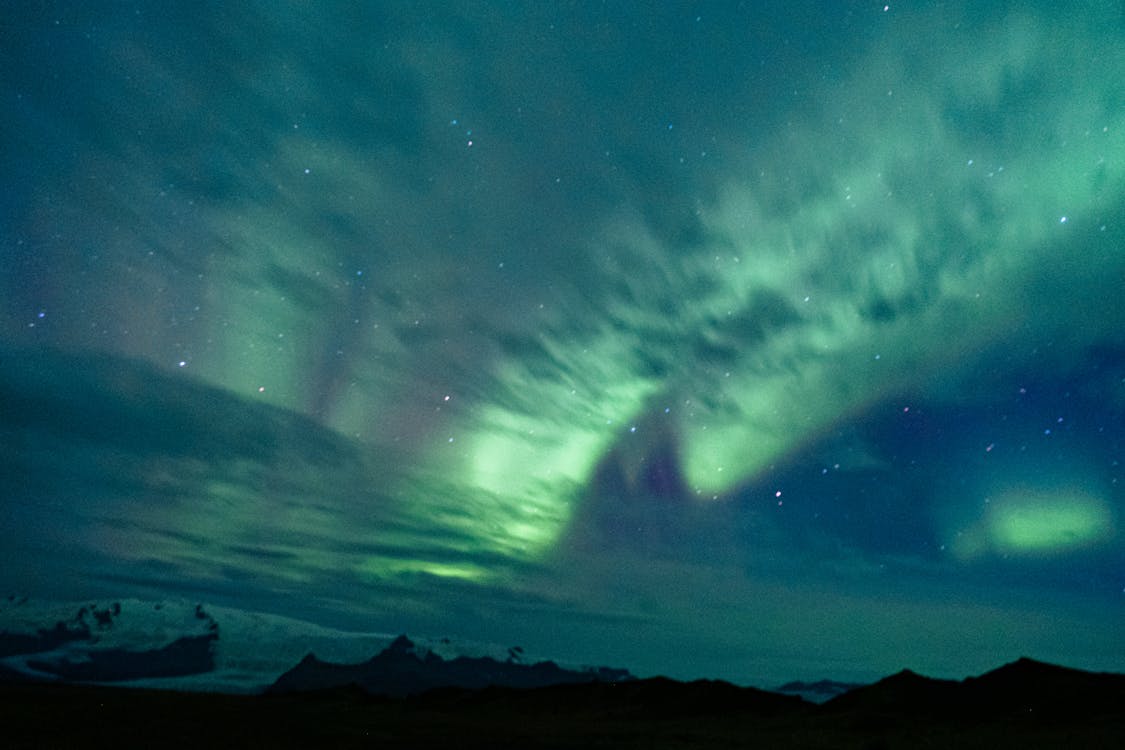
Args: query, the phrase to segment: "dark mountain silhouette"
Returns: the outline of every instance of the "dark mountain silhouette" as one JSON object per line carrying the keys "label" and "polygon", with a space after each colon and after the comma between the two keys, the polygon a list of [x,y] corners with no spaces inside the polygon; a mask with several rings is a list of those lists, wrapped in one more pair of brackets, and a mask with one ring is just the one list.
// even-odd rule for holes
{"label": "dark mountain silhouette", "polygon": [[[310,655],[278,681],[280,687],[258,696],[186,693],[27,681],[27,675],[0,670],[0,716],[6,747],[93,747],[204,746],[461,748],[679,748],[752,747],[821,749],[1012,748],[1125,748],[1125,675],[1093,673],[1022,659],[979,676],[959,681],[931,679],[906,670],[816,706],[797,697],[705,680],[685,683],[664,678],[632,679],[620,670],[573,671],[548,662],[524,665],[515,649],[504,662],[488,657],[444,659],[402,637],[369,661],[352,665],[328,664]],[[90,677],[75,665],[69,680]]]}
{"label": "dark mountain silhouette", "polygon": [[212,671],[215,667],[212,645],[218,638],[218,634],[213,632],[205,635],[181,637],[161,648],[147,650],[105,649],[92,650],[87,653],[84,660],[78,661],[65,658],[53,661],[32,659],[27,662],[30,668],[70,681],[93,682],[110,682],[163,677],[176,677]]}
{"label": "dark mountain silhouette", "polygon": [[1046,718],[1057,718],[1106,714],[1125,711],[1125,675],[1110,673],[1096,673],[1049,664],[1024,657],[1016,661],[982,675],[964,680],[963,688],[970,701],[993,714],[1002,713],[1032,714]]}
{"label": "dark mountain silhouette", "polygon": [[798,695],[808,700],[820,703],[865,685],[861,683],[848,683],[829,680],[820,680],[815,682],[795,681],[789,682],[775,688],[775,692],[790,695]]}
{"label": "dark mountain silhouette", "polygon": [[[1125,748],[1125,675],[1089,673],[1023,659],[983,675],[961,681],[933,680],[907,670],[818,706],[797,698],[714,681],[680,682],[664,678],[611,681],[586,681],[524,689],[516,687],[444,687],[398,698],[376,695],[358,683],[304,692],[274,692],[259,696],[181,693],[82,685],[5,682],[0,672],[0,716],[6,747],[159,747],[247,746],[281,748],[328,747],[461,748],[678,748],[760,747],[781,750],[972,748],[979,750]],[[400,668],[420,686],[423,674],[442,676],[473,665],[506,676],[538,666],[484,659],[444,660],[400,638],[393,647],[361,665],[332,665],[309,658],[321,675],[360,677],[375,664]]]}
{"label": "dark mountain silhouette", "polygon": [[634,721],[655,721],[682,718],[750,716],[766,717],[785,716],[810,709],[812,705],[798,697],[779,694],[748,687],[740,687],[724,681],[706,680],[683,682],[661,677],[620,681],[575,682],[530,689],[511,687],[491,687],[483,690],[445,689],[432,690],[413,700],[435,709],[454,707],[484,712],[503,709],[522,714],[559,713]]}
{"label": "dark mountain silhouette", "polygon": [[891,713],[911,715],[930,715],[950,712],[959,708],[964,699],[956,681],[927,678],[909,670],[904,670],[870,685],[856,688],[826,702],[823,707],[826,711],[860,711],[878,713]]}
{"label": "dark mountain silhouette", "polygon": [[1125,703],[1125,674],[1095,673],[1039,662],[1025,657],[980,676],[958,681],[927,678],[906,670],[871,685],[852,690],[825,703],[823,709],[829,712],[855,712],[979,720],[1017,716],[1041,719],[1071,719],[1109,715],[1120,712]]}
{"label": "dark mountain silhouette", "polygon": [[567,670],[550,661],[526,665],[512,658],[504,662],[488,657],[457,657],[447,661],[433,652],[420,652],[406,636],[402,634],[385,650],[368,661],[358,664],[339,664],[323,661],[310,653],[296,666],[279,677],[267,692],[278,693],[321,690],[355,684],[372,694],[399,697],[416,695],[435,688],[456,688],[479,689],[492,686],[531,688],[570,683],[617,682],[634,679],[627,671],[605,668],[583,671]]}

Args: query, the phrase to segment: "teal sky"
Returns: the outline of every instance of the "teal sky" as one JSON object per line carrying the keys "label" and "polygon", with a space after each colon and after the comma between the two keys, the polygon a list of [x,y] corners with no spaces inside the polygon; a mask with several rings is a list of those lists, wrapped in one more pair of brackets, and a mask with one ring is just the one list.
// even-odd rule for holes
{"label": "teal sky", "polygon": [[0,461],[5,589],[33,596],[184,596],[346,626],[520,643],[534,652],[682,677],[710,676],[761,684],[796,678],[868,679],[906,667],[938,676],[966,676],[1023,655],[1093,669],[1125,671],[1125,304],[1125,17],[1119,3],[586,2],[35,4],[0,21],[0,89],[8,115],[0,146]]}

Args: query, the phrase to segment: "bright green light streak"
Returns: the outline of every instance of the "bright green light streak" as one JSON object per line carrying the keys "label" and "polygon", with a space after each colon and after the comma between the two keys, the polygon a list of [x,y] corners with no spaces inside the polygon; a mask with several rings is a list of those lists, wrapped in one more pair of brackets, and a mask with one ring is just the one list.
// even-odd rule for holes
{"label": "bright green light streak", "polygon": [[382,580],[387,580],[421,574],[442,578],[456,579],[471,582],[480,582],[490,577],[490,572],[480,566],[469,563],[459,563],[455,564],[421,560],[408,560],[396,558],[372,557],[365,560],[359,567],[360,571],[371,577]]}
{"label": "bright green light streak", "polygon": [[1029,554],[1059,552],[1094,545],[1113,536],[1113,521],[1111,512],[1104,500],[1081,491],[1066,493],[1013,493],[998,499],[988,522],[993,547],[998,551]]}
{"label": "bright green light streak", "polygon": [[[450,465],[449,474],[460,477],[457,502],[472,509],[461,517],[471,533],[500,550],[529,559],[551,546],[569,521],[571,509],[605,451],[627,430],[628,420],[639,414],[660,383],[639,377],[627,347],[615,351],[587,348],[576,351],[550,346],[558,379],[546,379],[528,372],[528,362],[508,362],[497,372],[503,403],[483,404],[473,413],[467,435],[441,447],[451,455],[441,462]],[[601,339],[602,348],[616,343],[612,338]]]}

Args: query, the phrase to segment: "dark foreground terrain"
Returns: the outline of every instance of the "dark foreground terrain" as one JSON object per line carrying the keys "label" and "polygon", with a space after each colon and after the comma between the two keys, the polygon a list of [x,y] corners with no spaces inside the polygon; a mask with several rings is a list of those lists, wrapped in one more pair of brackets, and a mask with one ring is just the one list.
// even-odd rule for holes
{"label": "dark foreground terrain", "polygon": [[1125,748],[1125,706],[1121,675],[1095,675],[1022,660],[981,677],[959,682],[932,680],[906,671],[818,706],[796,698],[715,682],[680,683],[661,679],[559,686],[534,689],[438,690],[404,700],[373,696],[357,688],[256,696],[200,694],[55,684],[8,684],[0,687],[0,744],[10,748],[251,747],[480,748],[938,748],[1113,748]]}

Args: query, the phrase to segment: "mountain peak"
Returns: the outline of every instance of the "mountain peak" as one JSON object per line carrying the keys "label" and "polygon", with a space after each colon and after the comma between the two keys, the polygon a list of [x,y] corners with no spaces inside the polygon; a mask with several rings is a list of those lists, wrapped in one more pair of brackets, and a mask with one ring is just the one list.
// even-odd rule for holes
{"label": "mountain peak", "polygon": [[401,634],[385,649],[384,653],[406,655],[415,653],[415,643],[409,639],[407,635]]}
{"label": "mountain peak", "polygon": [[830,699],[825,706],[833,710],[859,710],[925,712],[947,710],[956,697],[958,682],[929,678],[908,669],[904,669],[873,684],[856,688]]}
{"label": "mountain peak", "polygon": [[931,682],[931,679],[909,669],[903,669],[898,672],[882,679],[877,684],[884,683],[907,684],[921,684]]}
{"label": "mountain peak", "polygon": [[1023,670],[1032,669],[1037,670],[1045,668],[1058,668],[1054,665],[1025,656],[1020,656],[1017,660],[1004,665],[995,671],[1002,669],[1016,669]]}

